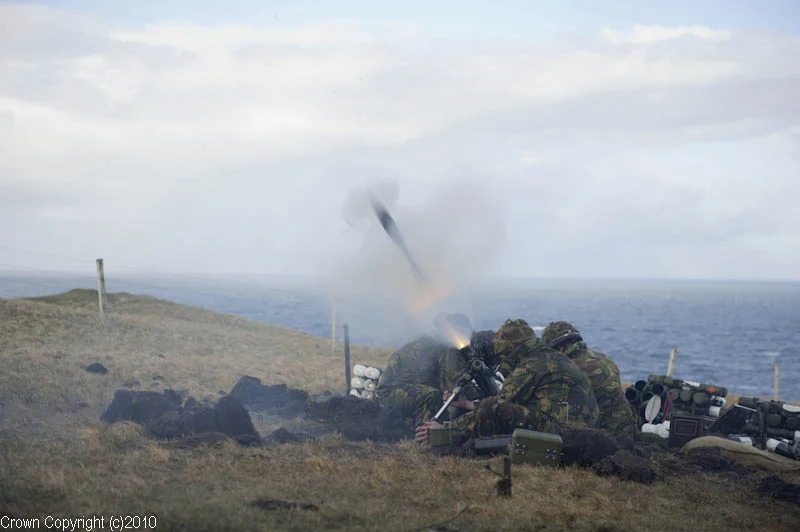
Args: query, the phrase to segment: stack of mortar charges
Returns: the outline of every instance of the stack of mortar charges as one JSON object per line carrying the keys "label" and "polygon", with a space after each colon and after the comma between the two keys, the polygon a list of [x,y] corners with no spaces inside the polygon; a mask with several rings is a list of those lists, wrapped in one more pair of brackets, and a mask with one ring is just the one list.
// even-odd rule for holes
{"label": "stack of mortar charges", "polygon": [[[727,389],[723,387],[676,379],[667,376],[655,375],[649,375],[647,380],[641,380],[637,381],[625,391],[625,395],[637,415],[637,422],[640,429],[644,432],[658,434],[662,437],[668,437],[669,425],[664,423],[669,421],[673,413],[701,416],[712,419],[719,417],[726,404]],[[658,404],[660,407],[656,415],[648,421],[646,413],[648,404],[654,396],[659,398]]]}
{"label": "stack of mortar charges", "polygon": [[740,433],[727,435],[729,439],[752,445],[793,459],[800,460],[800,406],[792,405],[780,401],[770,400],[764,400],[754,397],[740,397],[738,405],[752,411],[752,413]]}
{"label": "stack of mortar charges", "polygon": [[352,374],[350,395],[369,400],[375,397],[374,393],[381,375],[381,370],[374,367],[357,364],[353,367]]}

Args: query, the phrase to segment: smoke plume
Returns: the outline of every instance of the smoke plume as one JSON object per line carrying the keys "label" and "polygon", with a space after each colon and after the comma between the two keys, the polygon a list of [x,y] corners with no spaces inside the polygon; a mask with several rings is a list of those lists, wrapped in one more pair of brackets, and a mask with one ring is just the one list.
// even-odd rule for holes
{"label": "smoke plume", "polygon": [[[448,182],[424,202],[414,205],[403,204],[398,183],[386,182],[350,191],[342,211],[345,221],[352,229],[352,238],[360,244],[357,252],[339,255],[332,266],[330,279],[332,292],[341,299],[369,297],[386,303],[386,327],[413,327],[418,332],[430,329],[434,315],[441,311],[463,313],[472,318],[473,314],[466,293],[472,283],[489,274],[505,244],[505,217],[500,200],[488,186],[475,181]],[[394,219],[411,255],[429,281],[429,287],[421,285],[407,259],[382,228],[369,202],[367,191],[372,192],[386,207]]]}

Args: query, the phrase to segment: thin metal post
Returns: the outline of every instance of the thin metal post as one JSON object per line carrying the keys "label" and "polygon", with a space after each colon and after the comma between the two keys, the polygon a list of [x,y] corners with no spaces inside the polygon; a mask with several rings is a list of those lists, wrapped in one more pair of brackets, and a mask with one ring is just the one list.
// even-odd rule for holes
{"label": "thin metal post", "polygon": [[346,385],[345,388],[345,393],[348,394],[350,393],[351,376],[350,361],[350,352],[349,329],[347,324],[343,324],[344,336],[344,354],[345,376]]}

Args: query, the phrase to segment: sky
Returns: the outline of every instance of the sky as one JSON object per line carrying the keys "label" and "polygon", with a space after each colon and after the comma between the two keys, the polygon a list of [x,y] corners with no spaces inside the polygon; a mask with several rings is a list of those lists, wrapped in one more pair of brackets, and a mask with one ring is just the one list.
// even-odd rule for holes
{"label": "sky", "polygon": [[346,278],[351,282],[410,274],[410,268],[369,211],[365,192],[372,189],[386,203],[414,256],[425,270],[456,280],[479,276],[800,280],[800,4],[793,1],[454,1],[389,3],[362,1],[73,1],[0,2],[0,270],[93,271],[95,258],[103,257],[107,269],[196,274],[295,274]]}

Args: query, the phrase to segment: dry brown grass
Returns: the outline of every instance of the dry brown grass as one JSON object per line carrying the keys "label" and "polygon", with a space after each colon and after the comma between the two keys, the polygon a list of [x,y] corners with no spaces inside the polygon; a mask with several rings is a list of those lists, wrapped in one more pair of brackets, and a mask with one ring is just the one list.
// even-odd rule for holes
{"label": "dry brown grass", "polygon": [[[750,485],[731,484],[712,474],[667,479],[650,487],[597,476],[586,470],[514,467],[512,498],[502,499],[494,494],[495,475],[475,460],[433,457],[407,442],[391,446],[346,443],[334,436],[316,442],[251,449],[228,443],[186,450],[148,439],[138,425],[123,423],[107,426],[96,420],[116,389],[129,379],[139,380],[143,389],[182,388],[197,396],[209,396],[230,388],[243,373],[257,376],[268,383],[282,382],[314,391],[342,388],[341,361],[331,356],[327,341],[297,332],[138,296],[112,295],[108,308],[114,328],[101,330],[92,291],[30,301],[0,300],[0,354],[4,370],[0,377],[0,396],[8,405],[0,427],[0,512],[27,517],[132,514],[158,516],[158,530],[417,530],[438,525],[440,530],[638,530],[796,530],[800,509],[790,504],[765,500]],[[266,510],[249,505],[256,498],[300,501],[316,505],[318,510]],[[353,362],[383,365],[388,352],[353,346]],[[82,367],[99,359],[111,372],[104,376],[87,373]],[[39,438],[39,428],[48,430],[54,438]],[[498,458],[485,463],[500,471]],[[90,405],[75,413],[79,402]]]}

